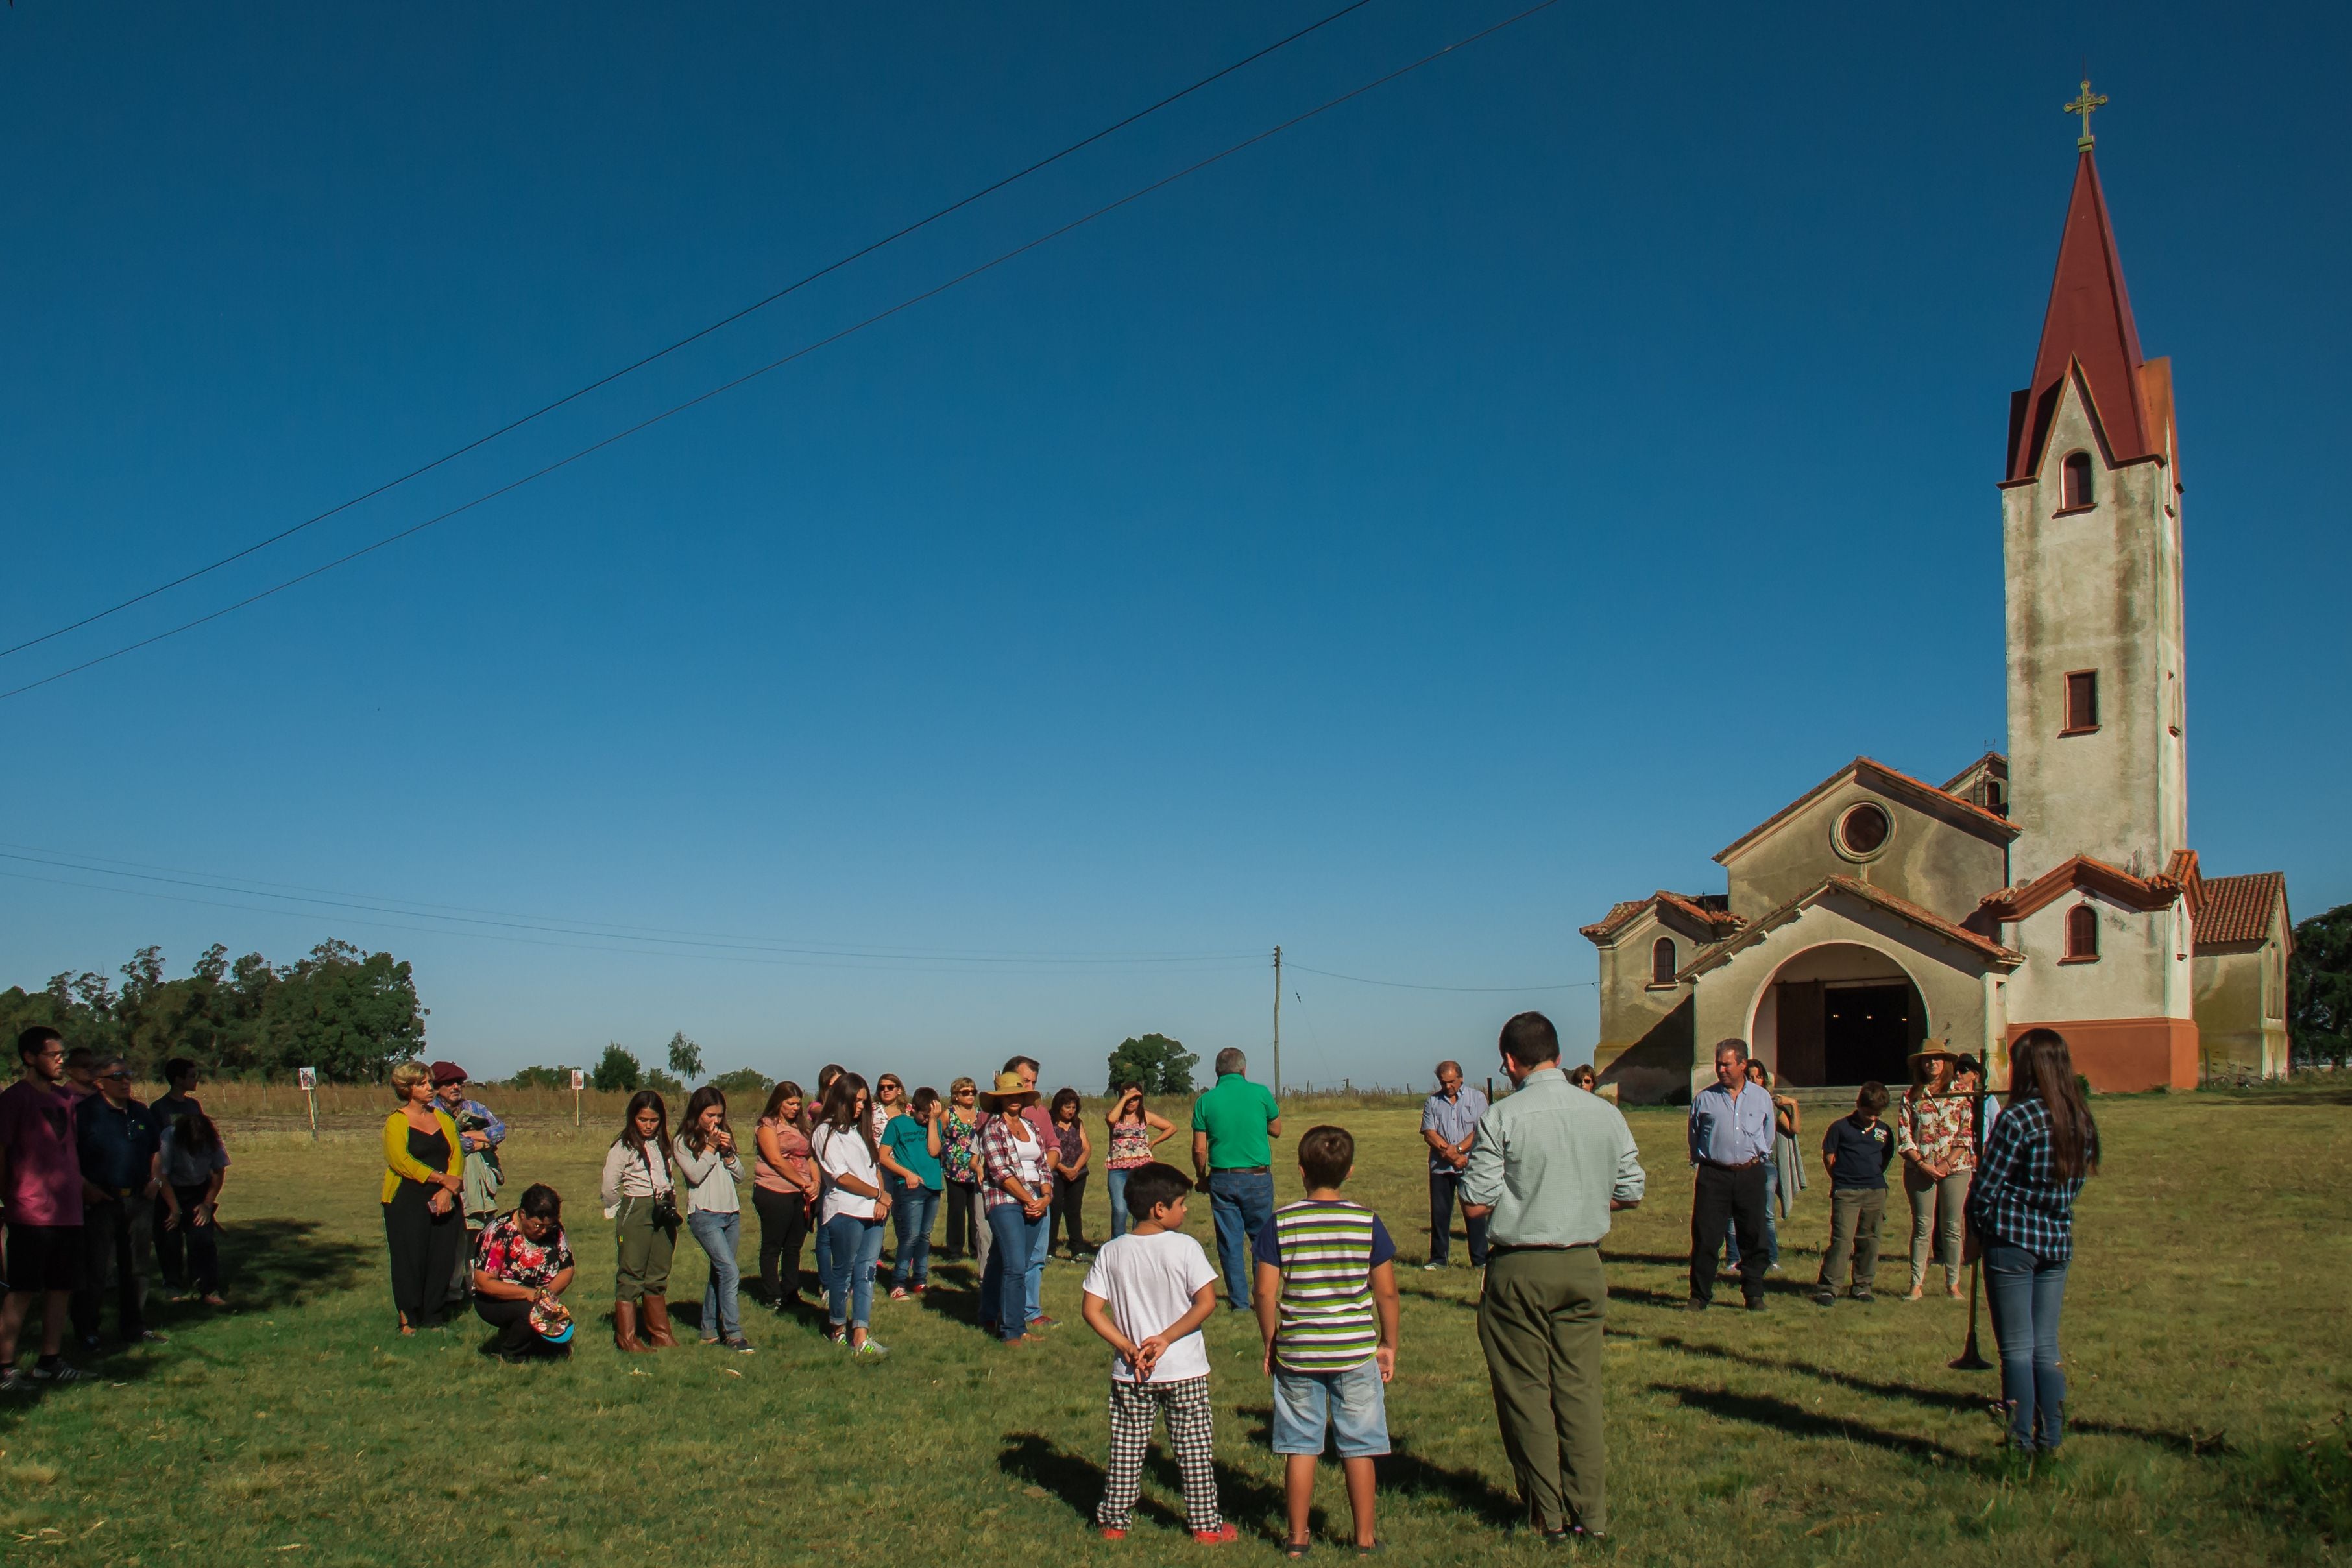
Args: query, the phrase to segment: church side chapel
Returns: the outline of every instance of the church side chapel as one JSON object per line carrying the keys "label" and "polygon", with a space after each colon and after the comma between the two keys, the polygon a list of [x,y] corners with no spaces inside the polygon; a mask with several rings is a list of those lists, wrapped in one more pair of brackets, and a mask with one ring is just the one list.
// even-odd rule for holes
{"label": "church side chapel", "polygon": [[1790,1087],[1906,1082],[1906,1057],[1927,1039],[1985,1057],[2005,1081],[2007,1043],[2033,1026],[2057,1027],[2097,1091],[2194,1087],[2201,1078],[2283,1075],[2288,1065],[2285,977],[2292,929],[2283,873],[2206,877],[2188,835],[2181,497],[2170,362],[2143,358],[2087,129],[2096,99],[2084,83],[2076,172],[2032,382],[2012,396],[2001,494],[2006,608],[2008,751],[1983,755],[1938,786],[1863,757],[1842,768],[1715,855],[1727,884],[1723,894],[1663,892],[1620,903],[1581,932],[1600,951],[1598,1069],[1627,1103],[1682,1097],[1711,1078],[1713,1043],[1738,1036]]}

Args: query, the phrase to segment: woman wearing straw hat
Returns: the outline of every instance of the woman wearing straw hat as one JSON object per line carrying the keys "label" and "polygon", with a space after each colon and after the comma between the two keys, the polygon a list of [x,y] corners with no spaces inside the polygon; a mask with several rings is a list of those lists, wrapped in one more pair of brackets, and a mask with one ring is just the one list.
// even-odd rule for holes
{"label": "woman wearing straw hat", "polygon": [[992,1090],[979,1095],[980,1106],[988,1114],[982,1126],[982,1201],[992,1239],[982,1276],[978,1316],[981,1326],[1011,1346],[1030,1343],[1025,1261],[1038,1248],[1050,1214],[1049,1156],[1045,1141],[1024,1113],[1040,1099],[1017,1070],[999,1073]]}
{"label": "woman wearing straw hat", "polygon": [[1897,1150],[1904,1162],[1904,1186],[1912,1213],[1911,1280],[1907,1300],[1922,1300],[1931,1255],[1947,1268],[1948,1295],[1959,1298],[1963,1217],[1975,1160],[1973,1099],[1954,1089],[1954,1074],[1961,1058],[1939,1043],[1924,1047],[1908,1057],[1913,1083],[1905,1094],[1897,1124]]}

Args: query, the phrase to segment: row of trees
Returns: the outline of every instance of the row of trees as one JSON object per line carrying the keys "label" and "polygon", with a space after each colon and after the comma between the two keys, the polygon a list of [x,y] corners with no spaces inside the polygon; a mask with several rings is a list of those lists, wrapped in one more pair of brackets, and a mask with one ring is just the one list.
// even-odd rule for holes
{"label": "row of trees", "polygon": [[2299,1064],[2327,1061],[2341,1068],[2352,1058],[2352,904],[2343,904],[2301,923],[2294,927],[2294,947],[2289,967],[2289,1027],[2294,1058]]}
{"label": "row of trees", "polygon": [[10,1039],[28,1025],[54,1026],[73,1045],[127,1056],[142,1077],[159,1077],[163,1061],[184,1054],[216,1076],[290,1075],[296,1067],[311,1066],[331,1082],[375,1082],[393,1061],[417,1055],[424,1048],[426,1010],[419,1005],[409,963],[331,939],[292,964],[274,967],[258,952],[232,960],[221,944],[209,947],[185,977],[167,979],[160,946],[141,948],[113,977],[94,971],[58,974],[37,992],[14,987],[0,992],[0,1033]]}

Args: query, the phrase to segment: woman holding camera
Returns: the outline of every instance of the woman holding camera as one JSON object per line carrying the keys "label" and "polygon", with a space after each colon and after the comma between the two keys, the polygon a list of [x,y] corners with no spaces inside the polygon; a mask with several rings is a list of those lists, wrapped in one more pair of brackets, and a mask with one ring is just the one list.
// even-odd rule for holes
{"label": "woman holding camera", "polygon": [[859,1360],[879,1360],[887,1349],[868,1337],[877,1262],[881,1249],[884,1220],[892,1204],[882,1186],[877,1146],[869,1111],[866,1083],[858,1074],[844,1072],[825,1093],[821,1119],[810,1140],[824,1184],[820,1215],[826,1243],[821,1260],[826,1291],[830,1340],[846,1344]]}
{"label": "woman holding camera", "polygon": [[667,1316],[666,1292],[679,1219],[670,1158],[666,1104],[658,1092],[643,1089],[628,1101],[621,1133],[607,1151],[599,1188],[606,1217],[615,1220],[617,1260],[614,1313],[615,1345],[623,1353],[677,1347]]}
{"label": "woman holding camera", "polygon": [[736,1183],[744,1174],[727,1120],[723,1092],[706,1084],[690,1096],[677,1148],[677,1166],[686,1185],[686,1225],[710,1260],[700,1325],[702,1343],[746,1354],[753,1349],[743,1337],[739,1309],[740,1203]]}

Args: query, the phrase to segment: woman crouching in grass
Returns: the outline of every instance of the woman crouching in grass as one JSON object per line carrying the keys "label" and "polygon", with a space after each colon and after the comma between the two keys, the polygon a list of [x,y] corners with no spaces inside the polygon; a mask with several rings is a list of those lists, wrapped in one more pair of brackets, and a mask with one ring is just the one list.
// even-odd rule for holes
{"label": "woman crouching in grass", "polygon": [[666,1294],[678,1221],[665,1102],[656,1092],[643,1089],[629,1100],[620,1134],[607,1151],[599,1188],[606,1217],[614,1220],[617,1259],[614,1312],[615,1345],[623,1353],[677,1347],[667,1317]]}
{"label": "woman crouching in grass", "polygon": [[573,1280],[575,1263],[561,1225],[561,1198],[552,1186],[536,1183],[523,1192],[515,1212],[493,1218],[483,1228],[473,1272],[476,1310],[480,1319],[499,1331],[489,1348],[509,1364],[541,1356],[569,1357],[572,1328],[570,1313],[559,1299]]}
{"label": "woman crouching in grass", "polygon": [[2003,1400],[2011,1414],[2010,1445],[2023,1453],[2055,1451],[2062,1441],[2066,1385],[2058,1347],[2059,1319],[2072,1249],[2072,1209],[2087,1176],[2099,1167],[2099,1138],[2062,1036],[2053,1030],[2029,1030],[2011,1049],[2012,1104],[1994,1122],[1967,1205],[1969,1250],[1980,1255],[2000,1365]]}

